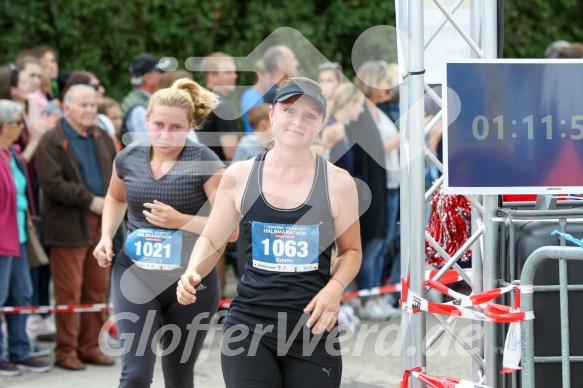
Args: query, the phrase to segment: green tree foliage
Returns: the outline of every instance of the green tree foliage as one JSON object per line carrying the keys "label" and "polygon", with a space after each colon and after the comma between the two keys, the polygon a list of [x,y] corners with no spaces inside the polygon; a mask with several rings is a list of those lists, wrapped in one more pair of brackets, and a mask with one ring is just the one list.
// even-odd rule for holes
{"label": "green tree foliage", "polygon": [[[395,1],[339,0],[314,0],[310,2],[281,2],[250,0],[137,0],[131,1],[109,0],[27,0],[27,1],[0,1],[0,64],[12,60],[21,50],[39,45],[47,45],[58,50],[61,70],[88,69],[96,74],[114,98],[121,99],[130,88],[128,70],[129,62],[139,52],[148,51],[160,56],[175,57],[181,65],[188,57],[201,56],[214,51],[223,51],[236,56],[247,56],[273,31],[284,26],[295,28],[302,34],[330,60],[342,63],[347,76],[352,76],[351,53],[355,41],[365,30],[378,25],[395,25]],[[534,58],[541,57],[546,46],[554,40],[583,41],[583,4],[578,0],[505,0],[505,57]],[[252,73],[242,73],[240,83],[250,84],[253,79]]]}
{"label": "green tree foliage", "polygon": [[[148,51],[160,56],[175,57],[182,66],[187,57],[201,56],[214,51],[223,51],[236,56],[247,56],[271,33],[279,27],[285,26],[297,29],[330,60],[340,61],[347,67],[350,63],[350,54],[355,40],[365,30],[372,26],[384,24],[394,25],[394,4],[389,1],[375,3],[362,0],[319,0],[304,3],[224,0],[136,0],[127,2],[115,0],[29,0],[25,2],[5,1],[0,3],[0,64],[12,60],[21,50],[43,44],[55,48],[59,54],[59,62],[62,70],[86,69],[95,73],[106,87],[109,95],[120,100],[130,88],[128,69],[131,59],[140,52]],[[242,74],[242,82],[252,82],[253,74]]]}
{"label": "green tree foliage", "polygon": [[583,15],[583,3],[579,0],[531,0],[527,1],[521,0],[505,0],[504,13],[505,18],[504,33],[505,39],[504,56],[510,58],[542,58],[546,47],[551,43],[557,40],[565,40],[571,42],[583,42],[583,26],[581,22]]}

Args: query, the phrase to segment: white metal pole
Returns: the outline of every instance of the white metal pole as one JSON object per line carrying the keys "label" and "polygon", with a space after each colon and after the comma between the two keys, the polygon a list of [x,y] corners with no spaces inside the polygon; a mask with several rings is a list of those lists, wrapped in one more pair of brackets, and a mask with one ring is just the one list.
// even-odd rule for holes
{"label": "white metal pole", "polygon": [[[479,293],[483,291],[483,268],[482,245],[484,238],[482,237],[479,241],[472,246],[472,262],[473,276],[472,293]],[[470,25],[471,31],[471,38],[482,48],[481,32],[482,22],[482,15],[481,2],[473,0],[470,5],[471,11],[470,15],[471,19]],[[472,233],[483,225],[483,215],[472,205]],[[475,381],[480,381],[485,371],[484,367],[476,362],[472,362],[472,374]],[[474,348],[478,349],[478,353],[483,360],[484,357],[484,335],[473,341]],[[481,327],[483,332],[483,323],[479,322],[472,323]],[[471,55],[474,59],[478,56],[472,49]]]}
{"label": "white metal pole", "polygon": [[[410,247],[408,243],[409,239],[409,217],[407,216],[409,211],[408,158],[408,137],[409,130],[408,123],[409,91],[408,80],[406,77],[404,82],[401,84],[399,94],[400,113],[399,124],[401,138],[400,145],[400,215],[400,249],[401,271],[401,278],[409,276]],[[413,367],[411,359],[405,350],[409,348],[411,339],[409,327],[410,327],[411,314],[403,313],[401,317],[401,367],[403,372]],[[407,57],[404,63],[409,63],[410,57],[409,51],[411,48],[408,42],[409,31],[408,18],[408,3],[404,0],[396,0],[398,13],[397,17],[399,22],[400,34],[406,36],[401,40]],[[402,72],[401,77],[406,71],[406,67]]]}
{"label": "white metal pole", "polygon": [[[425,148],[424,135],[424,108],[423,104],[424,88],[424,13],[423,0],[409,0],[409,36],[413,47],[408,64],[409,107],[408,111],[409,143],[408,163],[409,177],[408,183],[409,187],[409,234],[408,238],[409,250],[410,287],[412,291],[420,295],[424,295],[425,240],[424,193]],[[410,348],[403,350],[409,353],[414,366],[426,367],[425,346],[426,323],[424,314],[415,314],[411,317],[410,334]],[[420,382],[415,381],[413,387],[421,386]]]}
{"label": "white metal pole", "polygon": [[[498,200],[497,196],[491,195],[485,195],[483,204],[485,209],[484,220],[485,231],[484,238],[483,273],[483,289],[488,290],[498,287],[498,224],[493,221],[498,209]],[[501,356],[499,350],[499,344],[501,344],[501,335],[495,323],[489,322],[484,323],[484,355],[486,363],[486,368],[485,372],[487,385],[497,387],[501,386]],[[497,58],[497,2],[494,0],[484,0],[482,3],[482,47],[485,58]]]}

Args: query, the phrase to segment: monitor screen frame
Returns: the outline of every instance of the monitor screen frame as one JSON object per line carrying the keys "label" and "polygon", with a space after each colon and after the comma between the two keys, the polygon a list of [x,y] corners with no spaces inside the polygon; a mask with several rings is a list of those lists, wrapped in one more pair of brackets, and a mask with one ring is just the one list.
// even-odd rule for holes
{"label": "monitor screen frame", "polygon": [[[546,134],[534,138],[531,121],[535,120],[535,127],[539,128],[540,113],[532,112],[533,118],[524,113],[526,104],[520,105],[526,91],[521,88],[512,88],[513,83],[526,84],[523,79],[506,80],[507,87],[497,87],[487,83],[483,74],[466,78],[467,82],[459,82],[464,75],[460,69],[467,73],[490,70],[503,79],[510,76],[503,71],[518,71],[525,75],[548,68],[539,65],[554,67],[547,74],[562,77],[563,71],[556,71],[554,66],[576,65],[581,67],[581,81],[583,81],[583,59],[467,59],[447,62],[444,67],[443,102],[443,150],[444,192],[448,194],[576,194],[583,193],[583,172],[580,178],[569,177],[563,168],[560,172],[560,178],[555,177],[557,171],[541,165],[540,161],[531,164],[521,161],[524,165],[519,168],[513,165],[512,160],[520,161],[521,154],[508,153],[508,148],[525,148],[531,147],[537,150],[547,147],[554,149],[554,153],[543,152],[544,156],[553,155],[557,158],[547,163],[565,166],[564,160],[559,161],[561,153],[556,148],[566,148],[568,141],[575,145],[577,158],[573,162],[578,176],[583,170],[583,139],[573,140],[571,136],[578,137],[577,130],[571,129],[571,120],[576,126],[583,123],[583,103],[569,115],[563,112],[564,118],[558,117],[554,110],[545,113],[542,121],[550,114],[551,118],[544,122],[556,121],[562,125],[549,123]],[[475,106],[471,106],[466,95],[476,95],[477,106],[484,106],[487,101],[496,101],[488,106],[488,112],[500,110],[503,114],[494,117],[492,113],[477,116]],[[551,82],[534,82],[526,87],[533,89],[547,87]],[[488,171],[487,179],[480,175],[480,165]],[[554,184],[559,180],[564,181],[568,179],[578,183],[568,184]],[[542,101],[543,93],[539,90],[533,90],[532,96],[538,96]],[[583,87],[575,98],[583,102]],[[453,136],[464,140],[456,144]],[[492,158],[493,150],[503,150],[497,154]],[[484,90],[482,94],[475,94],[474,90]],[[563,95],[565,101],[575,97]],[[499,98],[501,90],[505,92],[504,98]],[[529,179],[537,182],[524,184]],[[536,170],[528,169],[537,164]],[[491,96],[496,90],[499,96]],[[468,134],[470,126],[473,137]],[[518,112],[517,116],[513,118],[513,112]],[[531,97],[536,103],[537,97]]]}

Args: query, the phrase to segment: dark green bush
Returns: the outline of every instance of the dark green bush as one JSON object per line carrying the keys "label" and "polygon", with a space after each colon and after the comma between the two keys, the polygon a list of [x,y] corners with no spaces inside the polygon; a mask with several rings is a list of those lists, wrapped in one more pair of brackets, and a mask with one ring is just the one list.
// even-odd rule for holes
{"label": "dark green bush", "polygon": [[[175,57],[181,65],[187,57],[202,56],[213,51],[224,51],[236,56],[246,56],[272,32],[282,26],[293,27],[301,33],[330,60],[343,63],[347,76],[352,76],[351,55],[352,47],[357,37],[368,28],[378,25],[395,25],[394,1],[338,0],[315,0],[311,2],[288,2],[220,0],[139,0],[131,1],[109,0],[28,0],[23,2],[11,1],[0,1],[0,64],[10,61],[23,49],[42,44],[54,47],[59,53],[61,70],[87,69],[97,74],[108,89],[108,94],[118,99],[122,98],[130,88],[127,68],[132,58],[141,51],[149,51],[157,55]],[[583,40],[582,6],[578,0],[505,0],[505,57],[541,57],[548,43],[560,39],[574,41]],[[242,73],[240,83],[252,83],[252,73]]]}
{"label": "dark green bush", "polygon": [[[223,0],[139,0],[127,2],[116,0],[30,0],[24,2],[0,1],[0,63],[12,60],[23,49],[43,44],[54,48],[59,52],[61,70],[86,69],[95,73],[108,89],[108,94],[118,99],[122,98],[130,88],[128,70],[129,62],[139,52],[148,51],[160,56],[175,57],[182,66],[186,57],[201,56],[213,51],[223,51],[236,56],[246,56],[272,32],[283,25],[297,29],[330,60],[342,61],[345,66],[349,65],[352,46],[356,38],[369,27],[381,24],[394,24],[394,4],[387,2],[374,3],[361,0],[343,0],[304,2],[278,2]],[[252,73],[242,74],[242,82],[252,83]]]}

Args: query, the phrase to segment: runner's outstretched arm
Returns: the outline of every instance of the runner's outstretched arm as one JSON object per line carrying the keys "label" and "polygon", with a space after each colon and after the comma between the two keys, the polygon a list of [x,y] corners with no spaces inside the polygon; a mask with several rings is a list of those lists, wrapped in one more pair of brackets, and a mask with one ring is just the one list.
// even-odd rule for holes
{"label": "runner's outstretched arm", "polygon": [[201,279],[210,273],[224,250],[227,242],[235,236],[238,229],[240,214],[235,204],[235,194],[238,180],[236,173],[240,169],[237,165],[233,165],[225,171],[215,195],[214,204],[208,221],[192,252],[187,270],[181,277],[178,283],[177,292],[178,301],[182,304],[188,304],[196,302],[196,292],[195,287],[200,283]]}

